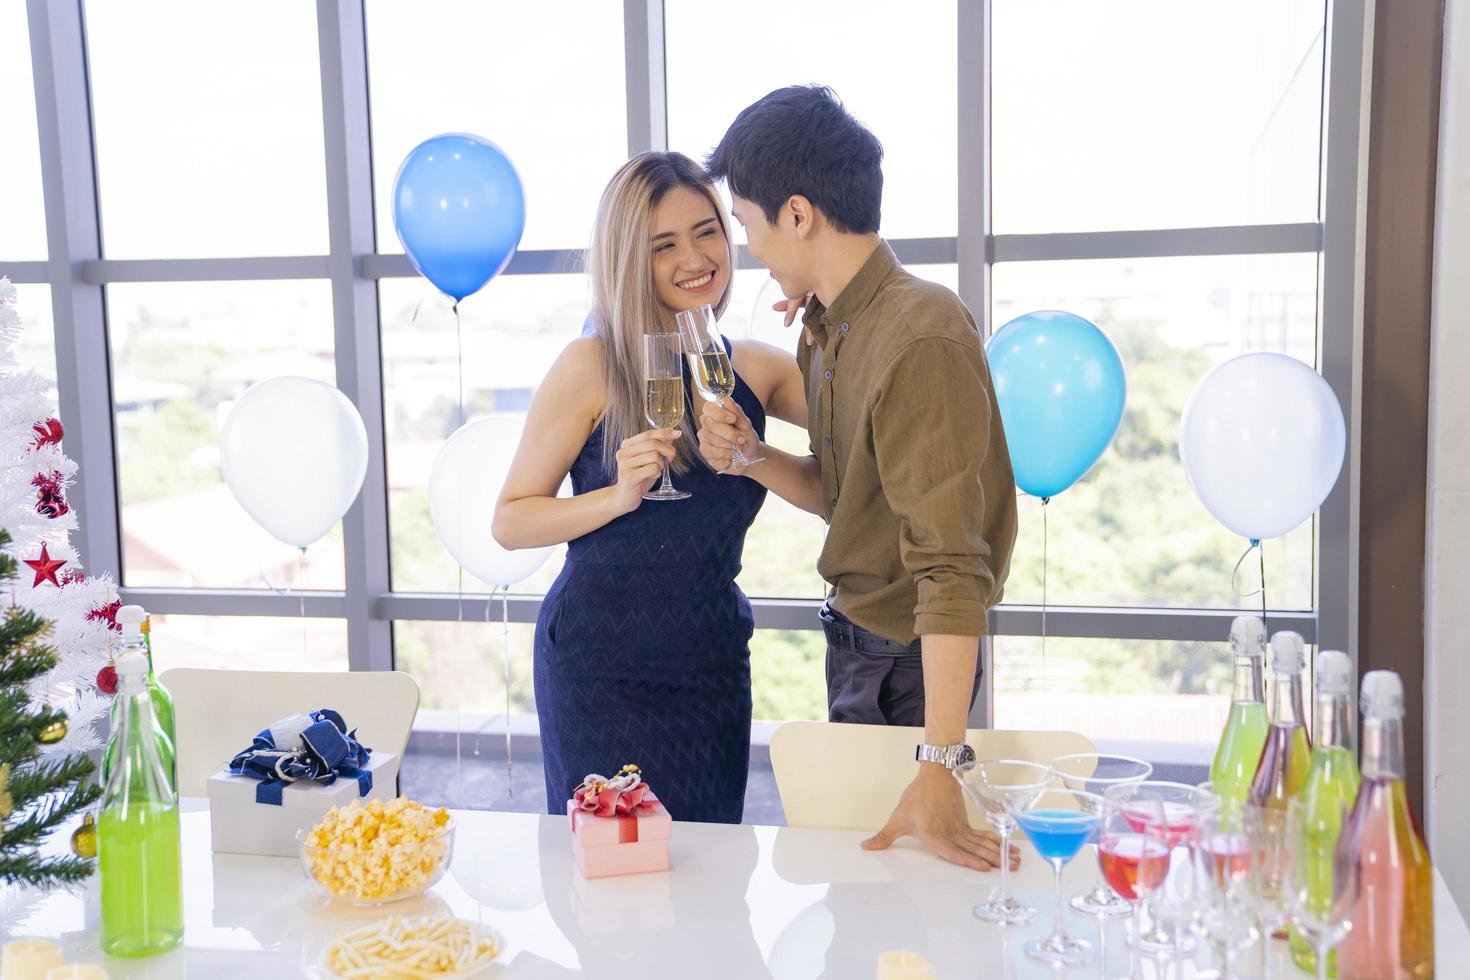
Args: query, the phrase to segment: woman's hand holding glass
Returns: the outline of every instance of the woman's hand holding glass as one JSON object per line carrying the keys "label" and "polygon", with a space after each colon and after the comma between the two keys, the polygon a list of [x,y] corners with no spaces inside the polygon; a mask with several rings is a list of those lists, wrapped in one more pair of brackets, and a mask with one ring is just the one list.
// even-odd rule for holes
{"label": "woman's hand holding glass", "polygon": [[616,454],[617,473],[614,488],[615,509],[619,515],[636,510],[649,490],[662,474],[664,465],[676,458],[675,444],[681,436],[680,429],[650,429],[624,440]]}

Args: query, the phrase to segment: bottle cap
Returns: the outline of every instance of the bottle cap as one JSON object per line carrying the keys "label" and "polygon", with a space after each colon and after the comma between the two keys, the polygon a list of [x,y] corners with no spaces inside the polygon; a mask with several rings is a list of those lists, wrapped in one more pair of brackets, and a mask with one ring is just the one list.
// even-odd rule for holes
{"label": "bottle cap", "polygon": [[141,605],[123,605],[117,613],[115,619],[122,628],[124,640],[142,639],[141,625],[147,616],[146,612]]}
{"label": "bottle cap", "polygon": [[1230,640],[1237,653],[1254,656],[1259,656],[1264,649],[1266,640],[1265,626],[1258,617],[1241,615],[1233,620],[1230,633]]}
{"label": "bottle cap", "polygon": [[1316,670],[1316,689],[1318,695],[1350,695],[1353,685],[1353,672],[1351,662],[1347,654],[1337,650],[1328,650],[1320,653],[1317,659]]}
{"label": "bottle cap", "polygon": [[1361,696],[1361,707],[1364,715],[1382,719],[1401,719],[1403,715],[1403,686],[1401,678],[1395,671],[1375,670],[1368,673],[1363,677]]}
{"label": "bottle cap", "polygon": [[146,656],[138,651],[126,651],[116,658],[116,668],[120,682],[131,680],[141,681],[147,678],[148,664]]}
{"label": "bottle cap", "polygon": [[1304,669],[1304,641],[1300,634],[1293,631],[1280,631],[1271,638],[1273,654],[1272,666],[1275,674],[1299,672]]}

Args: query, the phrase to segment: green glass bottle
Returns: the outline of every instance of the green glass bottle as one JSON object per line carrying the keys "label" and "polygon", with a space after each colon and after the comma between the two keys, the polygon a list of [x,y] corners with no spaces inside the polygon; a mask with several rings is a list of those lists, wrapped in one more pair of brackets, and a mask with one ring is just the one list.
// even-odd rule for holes
{"label": "green glass bottle", "polygon": [[[1305,783],[1299,796],[1307,816],[1302,833],[1304,844],[1311,852],[1308,882],[1309,903],[1315,912],[1325,913],[1332,902],[1334,852],[1343,821],[1357,797],[1360,781],[1355,755],[1352,696],[1354,677],[1350,659],[1342,651],[1324,651],[1318,656],[1312,758]],[[1293,928],[1290,934],[1291,954],[1298,967],[1316,974],[1316,954],[1312,946]],[[1336,976],[1336,951],[1329,956],[1327,976]]]}
{"label": "green glass bottle", "polygon": [[158,679],[154,665],[151,644],[151,617],[144,611],[140,629],[145,645],[149,665],[148,680],[150,696],[159,727],[168,737],[171,744],[177,744],[174,703],[170,693]]}
{"label": "green glass bottle", "polygon": [[[152,677],[151,659],[148,655],[147,640],[141,629],[147,615],[141,606],[132,605],[121,607],[116,617],[123,630],[123,653],[136,652],[149,664],[148,677]],[[149,727],[154,733],[158,752],[171,786],[176,787],[176,769],[174,740],[171,732],[164,729],[158,709],[159,698],[150,685],[148,691],[151,707]],[[103,757],[102,776],[105,785],[115,765],[117,748],[115,740],[110,740]],[[118,729],[123,700],[120,689],[110,712],[110,724],[114,732]],[[165,691],[170,726],[172,724],[173,708],[172,701]]]}
{"label": "green glass bottle", "polygon": [[108,747],[115,760],[104,791],[97,827],[102,926],[102,948],[109,956],[138,957],[164,952],[180,944],[183,936],[183,911],[178,800],[159,753],[146,678],[148,661],[140,649],[127,649],[117,659],[119,682],[117,724]]}
{"label": "green glass bottle", "polygon": [[1232,701],[1229,713],[1210,771],[1213,790],[1222,799],[1243,807],[1264,747],[1269,722],[1264,697],[1262,675],[1266,636],[1264,624],[1255,616],[1238,616],[1231,625],[1231,642],[1234,652],[1234,675]]}

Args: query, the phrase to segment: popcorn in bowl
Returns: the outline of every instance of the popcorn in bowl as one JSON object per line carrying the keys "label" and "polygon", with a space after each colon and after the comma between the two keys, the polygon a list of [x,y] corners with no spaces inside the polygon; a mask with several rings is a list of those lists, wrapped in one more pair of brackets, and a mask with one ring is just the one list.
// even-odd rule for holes
{"label": "popcorn in bowl", "polygon": [[344,808],[332,808],[315,828],[298,833],[303,869],[318,891],[327,896],[362,905],[373,905],[418,895],[440,879],[452,859],[454,823],[448,812],[400,797],[389,801],[357,799]]}

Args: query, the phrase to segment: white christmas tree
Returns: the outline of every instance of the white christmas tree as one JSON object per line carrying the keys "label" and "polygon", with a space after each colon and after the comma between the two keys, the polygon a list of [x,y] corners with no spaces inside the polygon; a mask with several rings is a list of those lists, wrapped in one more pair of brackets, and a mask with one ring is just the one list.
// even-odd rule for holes
{"label": "white christmas tree", "polygon": [[98,723],[108,711],[112,692],[99,689],[99,674],[110,665],[118,628],[114,618],[120,603],[111,576],[87,577],[69,537],[78,526],[77,515],[66,502],[66,492],[78,466],[62,452],[63,425],[53,416],[48,382],[33,371],[20,368],[15,352],[23,330],[16,304],[16,290],[7,277],[0,277],[0,527],[10,531],[11,541],[4,551],[16,559],[20,574],[2,585],[9,601],[53,623],[47,642],[56,654],[57,665],[28,688],[33,701],[63,710],[68,716],[68,732],[61,741],[45,747],[45,752],[84,752],[102,747]]}

